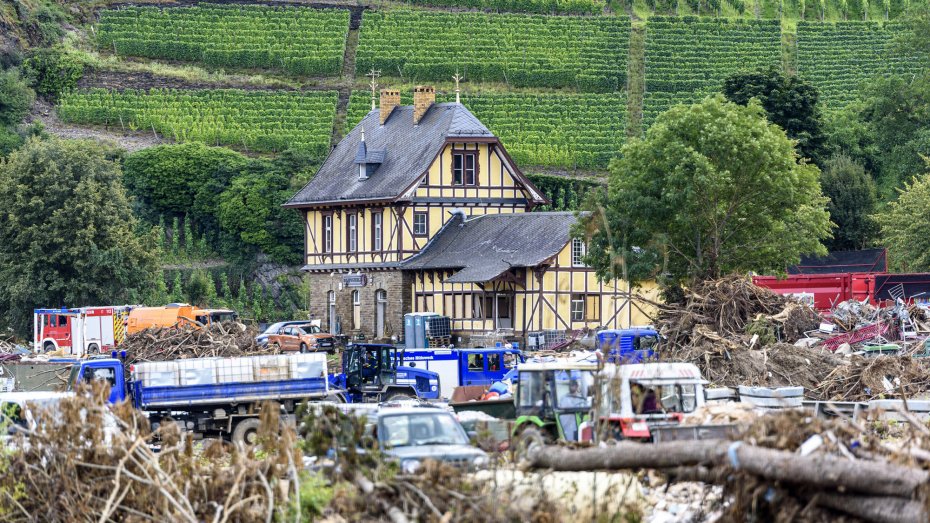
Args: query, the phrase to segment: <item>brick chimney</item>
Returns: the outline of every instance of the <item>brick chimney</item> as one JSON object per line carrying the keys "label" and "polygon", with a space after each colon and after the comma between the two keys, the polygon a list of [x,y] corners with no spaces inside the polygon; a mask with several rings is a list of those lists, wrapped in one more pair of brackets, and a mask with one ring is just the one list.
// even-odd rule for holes
{"label": "brick chimney", "polygon": [[416,86],[414,90],[414,125],[418,125],[420,121],[427,112],[431,105],[435,103],[435,88],[432,86]]}
{"label": "brick chimney", "polygon": [[399,90],[383,89],[380,92],[380,124],[383,125],[389,117],[394,109],[396,107],[400,105],[400,94]]}

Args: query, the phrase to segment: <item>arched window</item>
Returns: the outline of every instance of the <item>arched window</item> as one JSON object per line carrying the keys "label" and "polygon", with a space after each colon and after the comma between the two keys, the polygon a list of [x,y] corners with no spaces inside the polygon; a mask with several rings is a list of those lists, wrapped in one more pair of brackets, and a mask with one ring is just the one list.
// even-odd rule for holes
{"label": "arched window", "polygon": [[353,315],[353,327],[356,331],[361,328],[361,306],[360,291],[355,289],[352,293]]}
{"label": "arched window", "polygon": [[377,338],[381,338],[385,337],[385,323],[387,300],[387,292],[383,289],[378,289],[375,293],[376,310],[375,327],[375,335]]}

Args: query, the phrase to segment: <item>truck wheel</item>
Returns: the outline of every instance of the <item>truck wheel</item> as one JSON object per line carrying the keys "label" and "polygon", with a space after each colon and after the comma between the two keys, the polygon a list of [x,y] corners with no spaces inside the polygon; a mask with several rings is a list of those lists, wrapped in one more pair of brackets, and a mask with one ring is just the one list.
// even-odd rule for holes
{"label": "truck wheel", "polygon": [[400,392],[389,392],[384,396],[386,396],[383,401],[385,402],[398,401],[411,400],[416,399],[410,395],[406,393]]}
{"label": "truck wheel", "polygon": [[530,449],[539,446],[545,446],[547,438],[536,426],[530,426],[521,431],[515,438],[514,444],[515,460],[519,462],[527,460]]}
{"label": "truck wheel", "polygon": [[45,353],[49,353],[55,351],[55,345],[51,342],[46,342],[43,346],[43,352]]}
{"label": "truck wheel", "polygon": [[96,344],[90,344],[88,347],[87,352],[90,353],[99,353],[100,351],[99,346]]}
{"label": "truck wheel", "polygon": [[257,444],[258,438],[258,431],[260,424],[259,418],[248,418],[239,422],[234,429],[231,438],[233,443],[238,447],[247,449]]}
{"label": "truck wheel", "polygon": [[301,343],[300,346],[300,353],[306,353],[308,352],[308,348],[306,344],[305,343]]}

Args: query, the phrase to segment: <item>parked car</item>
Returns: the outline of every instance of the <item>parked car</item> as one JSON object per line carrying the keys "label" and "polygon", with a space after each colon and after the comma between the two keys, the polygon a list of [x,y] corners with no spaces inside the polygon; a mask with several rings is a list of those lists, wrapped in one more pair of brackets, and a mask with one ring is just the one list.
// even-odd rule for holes
{"label": "parked car", "polygon": [[282,351],[298,351],[302,353],[324,350],[332,354],[335,350],[335,337],[331,334],[322,332],[319,326],[306,323],[295,325],[288,325],[279,329],[277,333],[270,334],[268,338],[268,345]]}
{"label": "parked car", "polygon": [[269,325],[263,332],[256,336],[255,340],[258,345],[263,347],[268,345],[268,339],[272,334],[276,334],[285,327],[290,326],[307,324],[307,320],[295,320],[293,321],[287,321],[277,322]]}
{"label": "parked car", "polygon": [[406,473],[415,473],[422,465],[423,461],[430,459],[449,463],[455,466],[467,469],[485,468],[490,460],[485,452],[471,445],[468,436],[456,418],[447,410],[435,407],[415,406],[401,406],[399,407],[382,407],[377,414],[377,420],[374,428],[376,439],[380,448],[385,455],[396,459],[400,462],[401,470]]}

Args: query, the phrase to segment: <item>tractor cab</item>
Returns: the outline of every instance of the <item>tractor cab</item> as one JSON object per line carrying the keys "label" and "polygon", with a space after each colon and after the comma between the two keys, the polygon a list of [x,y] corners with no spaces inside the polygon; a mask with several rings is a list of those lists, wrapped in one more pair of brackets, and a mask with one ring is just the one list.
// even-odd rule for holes
{"label": "tractor cab", "polygon": [[346,375],[347,386],[354,389],[365,390],[381,389],[386,385],[395,384],[397,367],[402,363],[402,356],[397,354],[394,347],[388,345],[366,344],[350,344],[343,353],[343,368]]}
{"label": "tractor cab", "polygon": [[518,369],[520,380],[516,396],[516,410],[517,416],[514,433],[519,439],[534,443],[559,440],[566,441],[588,441],[594,436],[589,421],[593,398],[595,393],[594,376],[597,370],[597,362],[552,362],[519,364]]}

